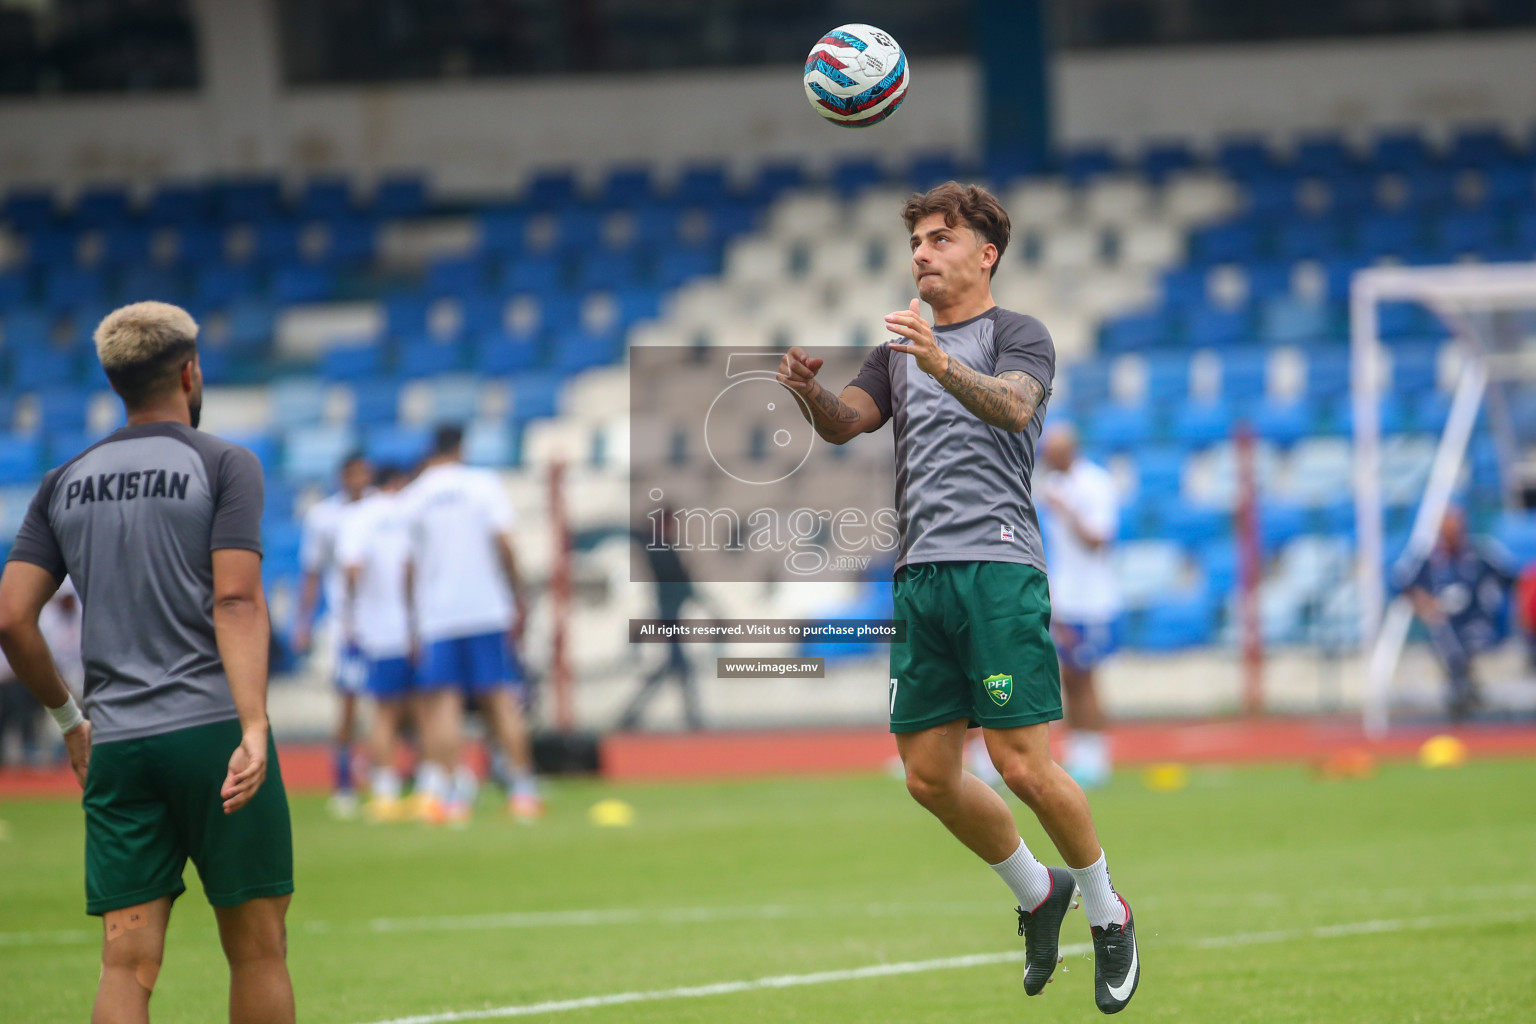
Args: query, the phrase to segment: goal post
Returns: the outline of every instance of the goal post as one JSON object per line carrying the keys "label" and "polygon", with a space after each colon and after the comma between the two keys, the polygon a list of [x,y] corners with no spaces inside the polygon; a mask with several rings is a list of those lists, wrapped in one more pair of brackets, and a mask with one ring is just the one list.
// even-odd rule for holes
{"label": "goal post", "polygon": [[1512,464],[1518,445],[1497,382],[1530,375],[1530,367],[1515,351],[1523,340],[1501,314],[1536,309],[1536,264],[1513,264],[1367,268],[1353,275],[1350,300],[1351,352],[1350,362],[1354,439],[1354,488],[1357,534],[1357,583],[1367,678],[1363,711],[1365,730],[1379,736],[1389,724],[1392,685],[1412,621],[1412,611],[1405,597],[1389,595],[1386,584],[1384,509],[1381,481],[1381,427],[1378,402],[1383,392],[1384,353],[1379,331],[1379,306],[1384,302],[1415,302],[1439,316],[1461,348],[1462,360],[1451,406],[1411,528],[1403,559],[1423,558],[1431,549],[1453,496],[1479,414],[1486,400],[1500,462],[1505,503],[1512,501]]}

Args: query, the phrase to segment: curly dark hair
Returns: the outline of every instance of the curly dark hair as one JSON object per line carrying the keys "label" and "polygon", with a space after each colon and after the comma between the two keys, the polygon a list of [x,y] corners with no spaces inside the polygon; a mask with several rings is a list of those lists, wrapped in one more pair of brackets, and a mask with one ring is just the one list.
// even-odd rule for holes
{"label": "curly dark hair", "polygon": [[903,205],[903,218],[909,232],[924,217],[937,213],[943,214],[945,223],[953,228],[963,221],[984,242],[993,244],[998,250],[998,259],[989,270],[993,277],[1010,240],[1011,226],[1009,216],[996,197],[986,189],[975,185],[961,185],[954,181],[948,181],[924,193],[914,193]]}

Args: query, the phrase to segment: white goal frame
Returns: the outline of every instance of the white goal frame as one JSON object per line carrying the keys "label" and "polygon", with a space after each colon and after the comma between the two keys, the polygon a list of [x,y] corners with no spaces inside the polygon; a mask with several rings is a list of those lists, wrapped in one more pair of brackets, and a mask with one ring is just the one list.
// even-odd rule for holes
{"label": "white goal frame", "polygon": [[[1379,474],[1381,441],[1378,401],[1382,393],[1383,348],[1378,331],[1378,305],[1384,301],[1413,301],[1430,309],[1447,324],[1464,355],[1449,414],[1413,524],[1404,558],[1421,557],[1430,550],[1454,491],[1479,411],[1494,381],[1529,376],[1529,368],[1497,352],[1475,315],[1536,309],[1536,263],[1367,268],[1353,275],[1350,295],[1351,367],[1354,443],[1354,484],[1357,532],[1357,583],[1360,603],[1362,651],[1367,655],[1363,724],[1368,735],[1379,736],[1387,730],[1392,684],[1414,614],[1406,598],[1399,596],[1389,601],[1384,579],[1384,513]],[[1515,437],[1501,400],[1490,402],[1491,424],[1499,448],[1507,498]]]}

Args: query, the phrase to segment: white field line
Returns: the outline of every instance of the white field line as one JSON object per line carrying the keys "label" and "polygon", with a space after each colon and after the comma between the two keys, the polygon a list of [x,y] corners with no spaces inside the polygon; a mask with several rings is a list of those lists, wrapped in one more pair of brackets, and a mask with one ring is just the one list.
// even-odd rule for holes
{"label": "white field line", "polygon": [[[499,930],[605,926],[703,924],[743,921],[873,917],[998,915],[998,901],[932,901],[853,904],[826,904],[651,908],[618,908],[407,917],[386,917],[346,922],[315,920],[293,922],[289,932],[314,935]],[[1515,884],[1494,886],[1447,887],[1439,890],[1371,889],[1326,894],[1325,902],[1402,903],[1425,896],[1450,900],[1522,900],[1536,898],[1536,884]],[[0,932],[0,947],[93,945],[101,943],[100,928],[39,931]],[[1139,898],[1137,907],[1180,906],[1271,906],[1284,902],[1279,894],[1253,891],[1233,900],[1215,898],[1215,894],[1197,894],[1186,900],[1163,900],[1151,895]]]}
{"label": "white field line", "polygon": [[[697,999],[770,989],[791,989],[875,978],[1014,963],[1026,958],[1022,949],[999,953],[974,953],[968,956],[946,956],[937,960],[913,960],[840,970],[824,970],[806,975],[779,975],[639,992],[612,992],[607,995],[592,995],[476,1010],[452,1010],[446,1013],[423,1013],[374,1021],[369,1024],[453,1024],[457,1021],[486,1021],[547,1013],[561,1013],[634,1003],[656,1003],[665,999]],[[1218,950],[1263,943],[1282,943],[1309,938],[1323,939],[1383,932],[1410,932],[1491,921],[1523,921],[1536,916],[1536,908],[1426,917],[1365,921],[1271,932],[1252,932],[1213,936],[1181,945]],[[1091,943],[1073,943],[1061,947],[1061,956],[1075,956],[1095,950]]]}
{"label": "white field line", "polygon": [[[752,991],[801,987],[901,975],[984,966],[1021,961],[1024,956],[1022,949],[1004,952],[882,964],[841,970],[720,982],[702,985],[615,993],[508,1006],[391,1018],[370,1024],[453,1024],[457,1022],[522,1017],[645,1002],[703,998]],[[1235,934],[1180,943],[1204,949],[1230,948],[1252,944],[1286,942],[1305,938],[1326,939],[1373,933],[1423,930],[1483,922],[1526,920],[1536,915],[1536,909],[1366,921],[1293,930]],[[1092,952],[1090,942],[1060,946],[1063,957]]]}

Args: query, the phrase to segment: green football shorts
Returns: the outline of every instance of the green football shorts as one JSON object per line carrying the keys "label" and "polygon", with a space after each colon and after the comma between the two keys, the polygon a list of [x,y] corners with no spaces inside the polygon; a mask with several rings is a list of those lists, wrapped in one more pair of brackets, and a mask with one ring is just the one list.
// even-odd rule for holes
{"label": "green football shorts", "polygon": [[1057,652],[1049,633],[1050,607],[1046,574],[1026,564],[995,561],[953,561],[910,564],[899,570],[894,585],[894,617],[907,621],[907,641],[891,645],[889,694],[890,730],[894,733],[916,732],[962,718],[986,728],[1011,728],[1052,721],[1063,717]]}
{"label": "green football shorts", "polygon": [[293,891],[293,860],[289,811],[274,742],[269,738],[267,776],[251,802],[232,814],[224,814],[220,790],[243,732],[235,719],[134,739],[94,744],[85,788],[87,912],[97,915],[185,892],[182,876],[189,857],[196,867],[210,905],[230,908],[253,898],[287,895]]}

